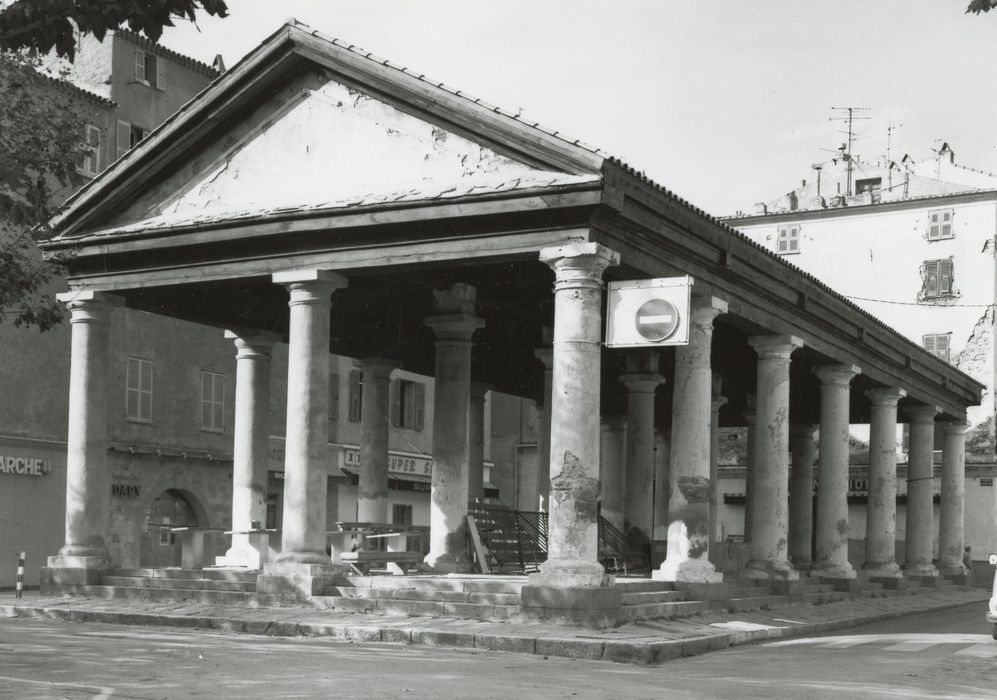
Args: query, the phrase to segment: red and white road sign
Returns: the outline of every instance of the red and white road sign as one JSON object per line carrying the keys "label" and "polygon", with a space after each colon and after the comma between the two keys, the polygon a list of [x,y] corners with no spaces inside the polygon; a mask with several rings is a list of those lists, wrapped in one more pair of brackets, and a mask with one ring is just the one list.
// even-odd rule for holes
{"label": "red and white road sign", "polygon": [[688,318],[692,280],[691,276],[610,282],[607,286],[607,321],[605,343],[607,347],[626,347],[680,345],[688,343]]}

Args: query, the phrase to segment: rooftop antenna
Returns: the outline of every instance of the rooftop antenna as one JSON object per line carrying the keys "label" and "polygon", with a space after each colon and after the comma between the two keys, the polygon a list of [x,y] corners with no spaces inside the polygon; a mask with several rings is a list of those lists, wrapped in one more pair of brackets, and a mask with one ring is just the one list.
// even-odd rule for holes
{"label": "rooftop antenna", "polygon": [[847,121],[847,131],[841,133],[847,134],[847,149],[844,154],[846,163],[847,175],[846,197],[853,195],[852,188],[853,167],[852,160],[852,145],[855,138],[853,127],[853,121],[858,120],[866,120],[871,119],[871,116],[857,116],[853,113],[864,111],[871,111],[871,108],[863,107],[847,106],[849,107],[831,107],[831,109],[840,113],[840,116],[832,116],[828,121]]}
{"label": "rooftop antenna", "polygon": [[885,158],[888,174],[888,188],[892,190],[892,165],[891,154],[892,136],[893,132],[902,126],[902,123],[895,126],[891,123],[887,128],[887,142]]}

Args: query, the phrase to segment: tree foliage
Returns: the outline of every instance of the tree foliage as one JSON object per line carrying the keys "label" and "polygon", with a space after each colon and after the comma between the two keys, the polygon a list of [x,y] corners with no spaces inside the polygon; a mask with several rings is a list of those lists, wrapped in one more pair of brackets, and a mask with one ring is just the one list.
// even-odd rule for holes
{"label": "tree foliage", "polygon": [[997,0],[971,0],[966,10],[966,13],[980,14],[981,12],[985,13],[997,6]]}
{"label": "tree foliage", "polygon": [[60,56],[73,60],[75,52],[74,32],[89,33],[101,41],[107,32],[125,26],[132,31],[143,34],[155,43],[160,37],[164,27],[173,26],[173,18],[194,21],[198,9],[219,17],[227,17],[228,10],[224,0],[16,0],[0,12],[0,49],[16,50],[29,49],[45,54],[53,50]]}
{"label": "tree foliage", "polygon": [[86,152],[84,144],[84,119],[72,107],[72,100],[67,98],[71,87],[58,84],[54,78],[44,77],[37,72],[33,61],[18,53],[0,51],[0,170],[0,321],[11,321],[16,325],[35,325],[43,331],[61,320],[62,310],[44,287],[59,269],[42,260],[35,239],[46,234],[45,224],[51,214],[51,208],[84,181],[78,170]]}

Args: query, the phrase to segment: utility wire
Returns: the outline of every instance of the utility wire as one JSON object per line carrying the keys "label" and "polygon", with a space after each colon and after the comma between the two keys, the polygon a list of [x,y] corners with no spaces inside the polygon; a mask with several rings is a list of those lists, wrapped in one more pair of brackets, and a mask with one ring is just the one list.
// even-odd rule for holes
{"label": "utility wire", "polygon": [[921,302],[907,302],[878,299],[846,295],[842,295],[851,300],[857,300],[895,305],[916,306],[931,308],[992,308],[996,305],[994,303],[986,304],[950,304],[940,305],[928,304]]}

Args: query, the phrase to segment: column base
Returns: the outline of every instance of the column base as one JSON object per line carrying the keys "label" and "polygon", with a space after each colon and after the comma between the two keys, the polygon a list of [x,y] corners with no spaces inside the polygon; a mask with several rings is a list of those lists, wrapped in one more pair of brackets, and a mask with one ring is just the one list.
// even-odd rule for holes
{"label": "column base", "polygon": [[676,581],[673,586],[674,590],[686,592],[690,594],[690,599],[695,600],[725,600],[729,597],[728,592],[728,584],[722,581],[705,583],[701,582],[694,582]]}
{"label": "column base", "polygon": [[423,563],[434,573],[446,574],[455,573],[471,573],[473,569],[471,561],[467,558],[453,553],[443,553],[435,556],[432,552],[426,556]]}
{"label": "column base", "polygon": [[673,558],[666,558],[659,569],[652,571],[652,579],[665,581],[710,584],[716,584],[723,582],[723,574],[716,571],[712,563],[707,559],[690,558],[678,561]]}
{"label": "column base", "polygon": [[[938,570],[933,563],[920,563],[916,564],[903,566],[904,575],[909,578],[926,579],[935,579],[939,578],[940,574]],[[933,585],[931,584],[921,584],[924,585]]]}
{"label": "column base", "polygon": [[531,575],[531,582],[522,588],[521,599],[523,613],[528,617],[560,624],[579,624],[596,628],[603,628],[616,625],[620,620],[622,601],[622,592],[613,586],[609,587],[567,587],[559,585],[537,585]]}
{"label": "column base", "polygon": [[800,577],[800,573],[794,569],[788,560],[750,560],[746,565],[746,577],[756,579],[766,579],[773,582],[778,581],[798,581]]}
{"label": "column base", "polygon": [[615,584],[615,575],[606,574],[604,567],[597,562],[593,562],[577,560],[555,560],[549,559],[540,566],[540,572],[529,575],[529,586],[572,589],[577,588],[613,588]]}
{"label": "column base", "polygon": [[865,582],[857,577],[853,570],[851,577],[840,577],[820,575],[818,579],[820,583],[833,585],[835,592],[856,593],[861,592],[865,587]]}
{"label": "column base", "polygon": [[41,569],[40,582],[40,590],[42,594],[53,594],[73,592],[74,587],[99,585],[103,574],[110,569],[110,562],[107,556],[74,556],[57,555],[48,557],[47,566]]}
{"label": "column base", "polygon": [[863,577],[872,578],[902,578],[902,573],[900,567],[895,561],[879,562],[868,562],[862,563],[861,570]]}
{"label": "column base", "polygon": [[264,564],[263,573],[257,577],[256,589],[257,593],[280,595],[296,595],[301,598],[323,595],[327,585],[333,584],[336,575],[344,573],[345,567],[333,564],[327,560],[322,564],[314,564],[291,562],[278,562]]}
{"label": "column base", "polygon": [[848,580],[857,579],[857,573],[849,562],[835,562],[825,561],[816,563],[811,570],[811,574],[823,579]]}
{"label": "column base", "polygon": [[810,560],[791,560],[791,563],[794,569],[801,573],[801,575],[808,575],[814,568],[814,563]]}

